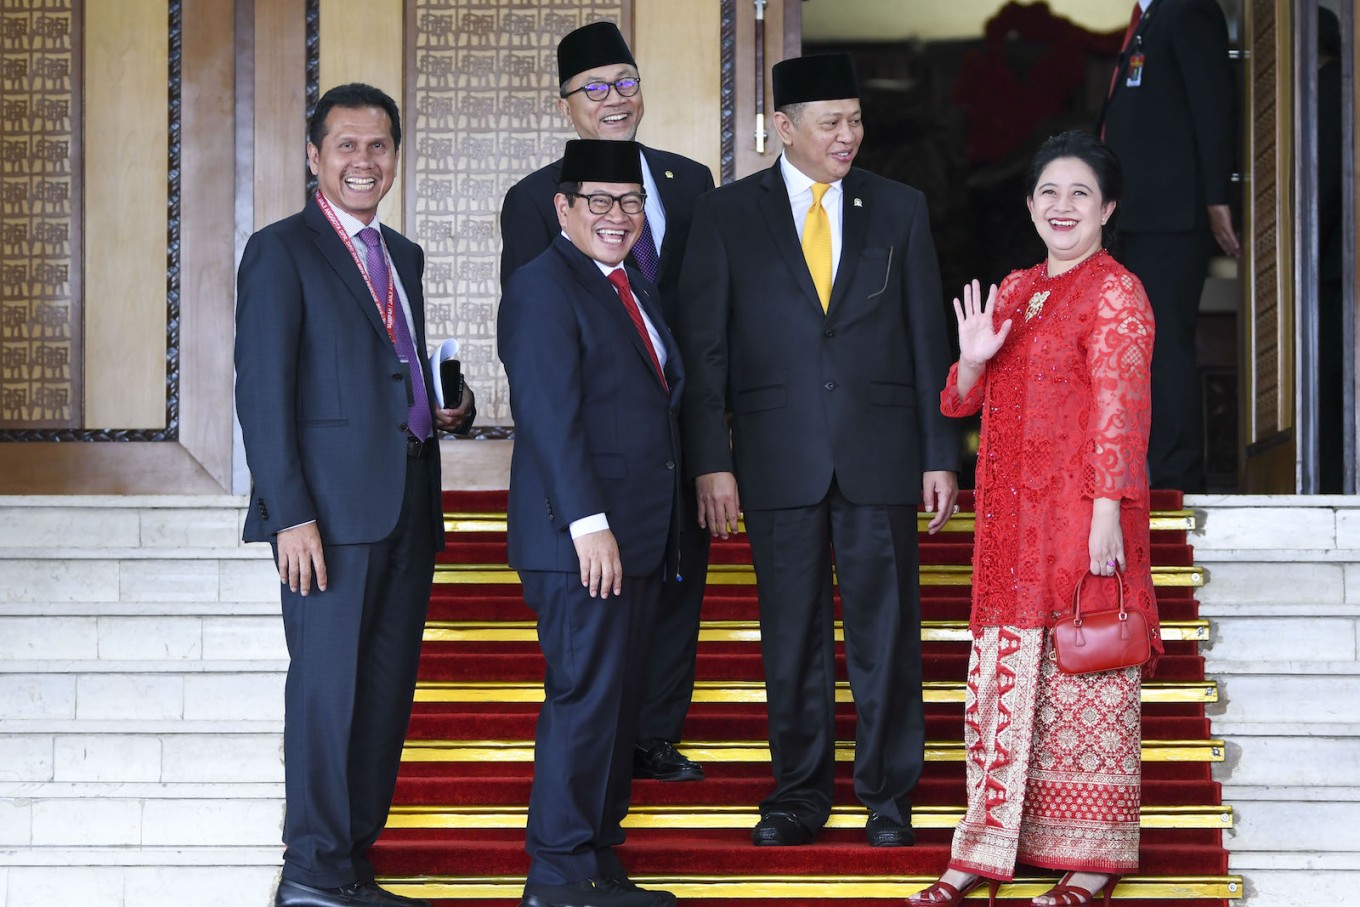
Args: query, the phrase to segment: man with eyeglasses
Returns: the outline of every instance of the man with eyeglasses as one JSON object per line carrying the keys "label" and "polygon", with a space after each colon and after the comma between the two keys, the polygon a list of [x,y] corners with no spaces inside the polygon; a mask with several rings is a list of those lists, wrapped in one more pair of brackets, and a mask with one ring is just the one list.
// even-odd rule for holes
{"label": "man with eyeglasses", "polygon": [[633,141],[572,140],[566,146],[554,203],[560,229],[549,248],[508,278],[498,314],[498,351],[508,377],[517,435],[512,456],[508,518],[508,560],[520,577],[525,602],[536,612],[539,642],[546,662],[544,703],[537,722],[534,773],[526,829],[526,849],[532,859],[520,907],[667,907],[676,901],[668,892],[642,890],[631,882],[613,849],[625,839],[621,826],[630,802],[632,753],[653,625],[664,587],[676,579],[677,527],[681,492],[677,412],[684,379],[676,346],[664,321],[654,287],[624,259],[641,232],[645,206],[638,147]]}
{"label": "man with eyeglasses", "polygon": [[[634,777],[671,781],[702,780],[703,768],[676,750],[692,695],[698,628],[709,554],[709,534],[699,529],[694,493],[688,493],[681,522],[680,580],[664,590],[660,621],[649,647],[649,667],[634,762]],[[595,22],[567,34],[557,47],[560,88],[558,106],[582,139],[633,140],[643,116],[641,81],[633,56],[617,27],[612,22]],[[672,153],[639,145],[642,182],[646,195],[642,233],[628,258],[659,289],[663,320],[673,328],[677,321],[679,271],[693,209],[699,196],[714,186],[710,171],[703,164]],[[548,247],[560,230],[553,201],[560,180],[560,159],[524,178],[507,192],[501,214],[502,239],[501,278],[503,287],[513,272]]]}

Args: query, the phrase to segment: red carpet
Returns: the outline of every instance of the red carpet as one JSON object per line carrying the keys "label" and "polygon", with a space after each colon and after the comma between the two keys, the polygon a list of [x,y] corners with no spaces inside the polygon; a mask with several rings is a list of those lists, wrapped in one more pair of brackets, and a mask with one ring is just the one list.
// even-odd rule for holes
{"label": "red carpet", "polygon": [[[757,803],[771,788],[768,762],[707,761],[705,782],[677,784],[641,780],[634,785],[635,818],[653,826],[631,829],[621,855],[635,878],[712,877],[935,877],[945,864],[950,834],[948,827],[920,827],[915,848],[875,849],[863,842],[862,812],[853,797],[849,763],[841,763],[836,797],[852,827],[826,829],[813,845],[793,848],[754,848],[748,842]],[[531,761],[409,761],[399,777],[393,821],[372,853],[380,876],[409,884],[428,877],[521,879],[527,867],[521,823],[533,770]],[[1178,819],[1170,806],[1215,807],[1222,802],[1207,759],[1211,731],[1198,690],[1203,689],[1203,664],[1194,641],[1169,641],[1155,681],[1191,692],[1145,694],[1144,721],[1144,747],[1175,740],[1201,754],[1186,761],[1145,761],[1144,810],[1161,827],[1143,828],[1141,880],[1153,884],[1160,877],[1218,877],[1228,872],[1221,827]],[[540,684],[543,661],[531,637],[523,641],[425,642],[421,682],[474,684],[479,690],[454,694],[477,701],[417,701],[407,741],[532,741],[537,702],[500,700],[491,683]],[[433,591],[429,621],[491,625],[534,621],[514,584],[439,583]],[[765,743],[765,708],[758,702],[698,702],[691,708],[682,749],[726,742]],[[757,642],[701,642],[697,677],[714,685],[763,679]],[[913,798],[918,807],[962,809],[964,764],[956,757],[929,762]],[[504,567],[505,537],[497,531],[452,532],[442,564]],[[704,608],[704,621],[756,621],[755,586],[710,585]],[[967,643],[928,641],[925,645],[926,680],[958,685],[965,675]],[[927,585],[921,590],[924,620],[967,622],[969,588]],[[923,565],[969,565],[971,534],[952,532],[921,537]],[[927,702],[928,740],[958,745],[962,731],[962,701]],[[1194,560],[1183,529],[1153,531],[1155,567],[1190,567]],[[847,905],[845,892],[836,897],[682,897],[686,903],[756,907],[767,904]],[[504,514],[505,492],[445,493],[448,515]],[[1163,621],[1195,621],[1198,607],[1190,586],[1158,586]],[[1227,902],[1204,895],[1188,899],[1132,886],[1116,894],[1120,905],[1184,903],[1216,905]],[[728,828],[707,828],[663,810],[668,807],[743,809]],[[750,564],[744,539],[714,544],[713,563]],[[428,808],[455,816],[450,829],[425,819],[411,827],[402,807]],[[853,740],[853,706],[839,708],[838,737]],[[1153,493],[1153,511],[1179,510],[1179,494]],[[500,821],[468,820],[477,807],[497,807],[511,818]],[[476,898],[436,900],[447,905],[513,904],[515,899],[490,900]],[[1021,905],[1040,890],[1017,889],[1004,903]],[[1021,868],[1023,877],[1047,880],[1053,873]],[[887,904],[895,900],[874,896],[853,900]],[[961,506],[971,508],[971,494],[964,493]],[[903,896],[921,885],[902,885]]]}

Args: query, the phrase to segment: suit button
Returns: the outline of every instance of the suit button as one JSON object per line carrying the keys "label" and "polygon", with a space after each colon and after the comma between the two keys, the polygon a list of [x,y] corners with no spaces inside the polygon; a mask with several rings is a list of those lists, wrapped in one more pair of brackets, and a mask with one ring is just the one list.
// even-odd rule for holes
{"label": "suit button", "polygon": [[406,432],[408,428],[407,423],[401,423],[398,427],[399,431]]}
{"label": "suit button", "polygon": [[833,338],[835,335],[835,329],[828,329],[824,331],[824,336],[827,338]]}
{"label": "suit button", "polygon": [[676,467],[674,461],[669,460],[664,463],[666,470],[672,470]]}
{"label": "suit button", "polygon": [[824,388],[828,391],[833,391],[837,384],[833,381],[829,381],[825,383]]}
{"label": "suit button", "polygon": [[403,376],[399,373],[392,373],[391,378],[395,381],[401,381]]}

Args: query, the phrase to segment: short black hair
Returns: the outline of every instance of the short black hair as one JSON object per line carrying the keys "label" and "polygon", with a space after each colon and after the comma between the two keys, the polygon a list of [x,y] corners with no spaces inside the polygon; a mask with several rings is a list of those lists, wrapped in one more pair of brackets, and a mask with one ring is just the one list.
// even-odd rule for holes
{"label": "short black hair", "polygon": [[[1035,153],[1029,169],[1027,195],[1032,196],[1046,167],[1054,161],[1063,158],[1075,158],[1086,164],[1095,175],[1102,203],[1121,200],[1123,188],[1122,167],[1116,154],[1094,134],[1080,130],[1072,130],[1048,138]],[[1108,248],[1115,234],[1119,211],[1117,206],[1102,229],[1102,239]]]}
{"label": "short black hair", "polygon": [[400,113],[396,102],[382,90],[368,84],[355,82],[331,88],[321,97],[308,121],[308,142],[320,150],[327,131],[326,120],[331,110],[336,107],[351,109],[374,107],[382,109],[389,117],[391,125],[391,134],[394,146],[399,148],[401,141]]}

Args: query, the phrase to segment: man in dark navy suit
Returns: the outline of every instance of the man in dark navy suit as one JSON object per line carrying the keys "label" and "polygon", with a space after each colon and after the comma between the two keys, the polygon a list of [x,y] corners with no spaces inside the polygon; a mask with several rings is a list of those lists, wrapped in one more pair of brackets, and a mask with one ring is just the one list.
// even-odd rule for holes
{"label": "man in dark navy suit", "polygon": [[1126,186],[1120,209],[1118,258],[1144,283],[1157,325],[1152,367],[1152,420],[1148,451],[1149,479],[1153,488],[1171,488],[1193,493],[1205,491],[1204,458],[1205,437],[1195,337],[1200,301],[1213,245],[1235,258],[1241,250],[1231,220],[1232,175],[1236,143],[1236,86],[1230,62],[1227,27],[1222,9],[1216,0],[1139,0],[1101,115],[1102,137],[1120,158]]}
{"label": "man in dark navy suit", "polygon": [[[699,530],[693,495],[687,493],[682,514],[680,549],[680,580],[666,586],[650,651],[634,764],[634,776],[669,781],[702,780],[703,768],[677,750],[693,689],[699,623],[709,554],[709,534]],[[611,22],[595,22],[571,32],[560,41],[557,51],[560,86],[559,109],[570,121],[580,138],[633,141],[644,111],[641,81],[633,56],[617,27]],[[627,260],[658,287],[663,320],[671,327],[676,326],[680,264],[696,200],[715,185],[708,167],[677,154],[639,145],[642,177],[647,196],[642,234]],[[502,239],[501,276],[503,286],[515,269],[541,253],[560,232],[553,200],[558,187],[562,162],[558,160],[527,176],[508,191],[501,212]]]}
{"label": "man in dark navy suit", "polygon": [[423,372],[425,341],[421,248],[378,221],[377,207],[395,180],[401,134],[398,107],[388,95],[369,85],[351,84],[331,89],[320,99],[308,127],[308,159],[320,189],[301,212],[258,231],[246,244],[238,276],[235,353],[237,406],[253,488],[243,539],[270,542],[275,551],[290,664],[286,683],[284,864],[275,902],[278,907],[429,904],[391,894],[377,887],[367,853],[386,822],[409,718],[436,551],[444,546],[436,429],[467,431],[474,416],[471,395],[465,391],[456,409],[434,410]]}
{"label": "man in dark navy suit", "polygon": [[612,849],[625,839],[621,827],[631,796],[631,759],[652,628],[664,584],[675,579],[680,486],[677,410],[684,379],[679,356],[662,316],[654,285],[623,261],[641,231],[645,201],[638,148],[633,142],[568,141],[555,202],[561,231],[549,248],[509,277],[498,314],[498,350],[508,376],[516,434],[512,458],[508,520],[508,559],[520,576],[526,603],[537,612],[538,639],[547,663],[543,704],[536,730],[535,771],[527,821],[526,848],[532,859],[521,907],[667,907],[675,897],[634,886]]}

